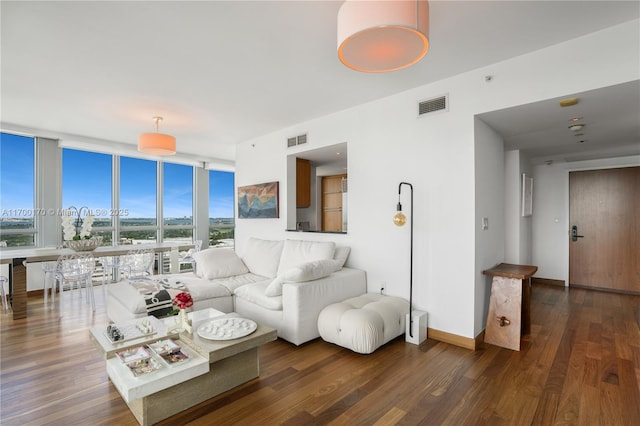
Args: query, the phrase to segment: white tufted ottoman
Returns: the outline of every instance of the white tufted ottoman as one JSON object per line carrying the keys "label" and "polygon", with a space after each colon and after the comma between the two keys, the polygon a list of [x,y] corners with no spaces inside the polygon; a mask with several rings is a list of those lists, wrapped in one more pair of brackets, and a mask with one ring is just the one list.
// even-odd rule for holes
{"label": "white tufted ottoman", "polygon": [[318,327],[319,333],[323,340],[330,342],[363,354],[371,353],[384,344],[405,332],[405,318],[409,311],[409,303],[402,298],[371,293],[367,293],[357,297],[347,299],[342,302],[329,305],[320,312],[318,319]]}

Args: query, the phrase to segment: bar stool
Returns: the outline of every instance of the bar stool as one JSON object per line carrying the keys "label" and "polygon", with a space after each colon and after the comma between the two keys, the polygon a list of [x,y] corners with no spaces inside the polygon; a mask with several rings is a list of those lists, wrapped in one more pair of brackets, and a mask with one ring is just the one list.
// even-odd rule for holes
{"label": "bar stool", "polygon": [[5,284],[8,284],[9,281],[7,277],[3,276],[0,276],[0,289],[2,300],[3,312],[7,314],[8,308],[8,303],[5,290]]}

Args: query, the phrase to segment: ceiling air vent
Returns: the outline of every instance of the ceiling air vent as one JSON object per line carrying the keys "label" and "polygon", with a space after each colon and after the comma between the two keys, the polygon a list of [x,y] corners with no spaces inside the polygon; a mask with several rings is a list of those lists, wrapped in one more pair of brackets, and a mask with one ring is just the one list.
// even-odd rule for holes
{"label": "ceiling air vent", "polygon": [[307,136],[308,135],[305,134],[294,137],[288,138],[287,141],[287,147],[291,147],[307,143]]}
{"label": "ceiling air vent", "polygon": [[418,115],[419,117],[429,113],[440,111],[444,111],[448,110],[448,95],[443,96],[420,102],[418,106]]}

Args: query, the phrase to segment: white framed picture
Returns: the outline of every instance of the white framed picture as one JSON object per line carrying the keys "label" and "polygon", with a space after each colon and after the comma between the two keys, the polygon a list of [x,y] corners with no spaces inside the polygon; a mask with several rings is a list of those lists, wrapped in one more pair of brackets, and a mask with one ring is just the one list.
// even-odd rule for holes
{"label": "white framed picture", "polygon": [[533,215],[532,214],[533,187],[533,178],[528,176],[524,172],[522,175],[522,216],[524,217]]}

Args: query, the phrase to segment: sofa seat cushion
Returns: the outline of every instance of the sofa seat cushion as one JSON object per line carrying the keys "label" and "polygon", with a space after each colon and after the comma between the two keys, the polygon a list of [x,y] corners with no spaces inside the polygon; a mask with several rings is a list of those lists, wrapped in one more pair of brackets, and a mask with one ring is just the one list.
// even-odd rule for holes
{"label": "sofa seat cushion", "polygon": [[[159,280],[166,279],[172,282],[178,281],[184,284],[195,302],[218,297],[224,297],[231,296],[233,292],[224,285],[200,278],[192,273],[186,273],[182,274],[175,274],[159,275],[153,276],[153,280]],[[117,283],[110,284],[106,287],[109,295],[119,302],[125,310],[135,315],[147,313],[147,307],[144,298],[135,287],[131,286],[126,279]]]}
{"label": "sofa seat cushion", "polygon": [[207,282],[211,284],[221,285],[228,289],[231,295],[234,293],[236,289],[247,284],[250,284],[260,282],[270,282],[270,279],[266,277],[250,273],[239,275],[231,277],[220,278],[213,280]]}
{"label": "sofa seat cushion", "polygon": [[145,300],[133,286],[129,285],[128,281],[126,280],[107,285],[107,290],[110,295],[122,305],[124,309],[134,314],[146,314],[147,310]]}
{"label": "sofa seat cushion", "polygon": [[282,296],[270,297],[266,295],[266,289],[271,281],[265,281],[246,285],[245,285],[236,289],[234,293],[236,298],[239,297],[264,308],[269,310],[280,311],[283,309]]}
{"label": "sofa seat cushion", "polygon": [[[232,291],[228,287],[221,283],[218,283],[217,280],[208,280],[200,278],[193,273],[183,273],[178,275],[181,282],[183,282],[191,295],[194,301],[199,301],[219,297],[223,297],[232,295]],[[174,279],[177,275],[173,275]]]}

